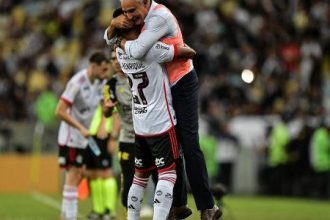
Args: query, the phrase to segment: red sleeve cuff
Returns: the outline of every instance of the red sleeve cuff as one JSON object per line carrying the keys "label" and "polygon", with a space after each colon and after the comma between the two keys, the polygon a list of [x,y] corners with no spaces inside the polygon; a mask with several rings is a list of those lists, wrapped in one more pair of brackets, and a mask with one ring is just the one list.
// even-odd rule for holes
{"label": "red sleeve cuff", "polygon": [[59,98],[68,105],[71,106],[72,102],[63,97]]}

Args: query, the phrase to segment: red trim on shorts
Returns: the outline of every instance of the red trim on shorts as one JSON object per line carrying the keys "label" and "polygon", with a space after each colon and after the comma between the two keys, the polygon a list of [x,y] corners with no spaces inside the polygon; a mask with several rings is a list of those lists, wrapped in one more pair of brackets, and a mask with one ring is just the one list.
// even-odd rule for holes
{"label": "red trim on shorts", "polygon": [[163,88],[165,96],[166,105],[167,109],[171,122],[172,126],[174,126],[173,118],[172,117],[169,107],[169,103],[168,102],[166,89],[165,82],[163,82]]}
{"label": "red trim on shorts", "polygon": [[60,99],[68,105],[71,106],[72,104],[72,102],[62,96],[61,97]]}
{"label": "red trim on shorts", "polygon": [[150,138],[154,137],[161,136],[169,132],[173,127],[174,126],[171,127],[167,130],[161,133],[154,134],[150,135],[143,135],[137,134],[135,133],[136,136],[146,138]]}
{"label": "red trim on shorts", "polygon": [[146,174],[146,173],[150,173],[150,171],[154,170],[152,169],[157,169],[157,167],[155,166],[153,166],[148,168],[142,169],[140,169],[135,167],[135,171],[138,172]]}
{"label": "red trim on shorts", "polygon": [[171,165],[165,168],[158,170],[158,173],[161,173],[169,170],[173,168],[176,168],[176,164],[173,162]]}
{"label": "red trim on shorts", "polygon": [[69,162],[73,162],[75,160],[76,154],[76,149],[74,148],[70,148],[69,146]]}
{"label": "red trim on shorts", "polygon": [[176,133],[174,128],[169,131],[169,132],[171,143],[172,150],[174,159],[178,159],[179,157],[180,156],[178,147],[179,145],[178,146],[178,141],[176,137]]}
{"label": "red trim on shorts", "polygon": [[171,129],[168,134],[169,134],[170,139],[170,143],[173,156],[173,158],[175,158],[176,152],[176,151],[173,138],[172,129]]}

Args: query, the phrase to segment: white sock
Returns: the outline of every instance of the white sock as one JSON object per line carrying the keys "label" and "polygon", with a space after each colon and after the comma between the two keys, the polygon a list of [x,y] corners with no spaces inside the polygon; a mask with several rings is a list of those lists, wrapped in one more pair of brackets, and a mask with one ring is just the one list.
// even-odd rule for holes
{"label": "white sock", "polygon": [[143,201],[144,191],[147,185],[148,181],[149,178],[140,178],[136,176],[134,176],[133,182],[130,188],[128,195],[127,210],[127,214],[128,220],[136,220],[140,218],[140,214],[142,202]]}
{"label": "white sock", "polygon": [[159,177],[155,192],[154,201],[154,211],[153,220],[166,220],[170,210],[172,204],[173,198],[173,189],[176,179],[176,171],[174,170],[170,170],[160,173],[159,172]]}
{"label": "white sock", "polygon": [[78,196],[77,187],[65,185],[63,191],[62,208],[61,212],[64,219],[65,220],[75,220],[77,219],[78,209]]}

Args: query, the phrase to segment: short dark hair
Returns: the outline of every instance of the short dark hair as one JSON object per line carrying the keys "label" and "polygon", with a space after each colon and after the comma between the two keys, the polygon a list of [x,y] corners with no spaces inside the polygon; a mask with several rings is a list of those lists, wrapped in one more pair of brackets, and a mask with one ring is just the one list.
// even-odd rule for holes
{"label": "short dark hair", "polygon": [[99,65],[103,62],[107,62],[108,63],[109,61],[105,54],[103,52],[99,51],[95,52],[90,56],[89,61],[91,63],[95,63]]}
{"label": "short dark hair", "polygon": [[113,18],[115,18],[122,14],[123,14],[122,8],[118,8],[114,10],[113,13]]}
{"label": "short dark hair", "polygon": [[[116,28],[114,31],[116,36],[121,36],[127,32],[131,30],[129,29],[122,29]],[[113,18],[115,18],[123,14],[123,11],[121,7],[117,8],[113,11]]]}

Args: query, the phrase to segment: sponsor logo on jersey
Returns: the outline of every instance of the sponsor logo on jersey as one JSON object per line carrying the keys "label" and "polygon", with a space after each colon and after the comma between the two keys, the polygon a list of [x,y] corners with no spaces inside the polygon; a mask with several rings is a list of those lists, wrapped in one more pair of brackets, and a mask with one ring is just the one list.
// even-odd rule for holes
{"label": "sponsor logo on jersey", "polygon": [[141,63],[123,63],[121,67],[126,70],[139,70],[145,68],[145,66]]}
{"label": "sponsor logo on jersey", "polygon": [[157,158],[155,159],[155,163],[157,167],[160,167],[165,165],[165,162],[163,157],[159,158]]}
{"label": "sponsor logo on jersey", "polygon": [[88,107],[86,107],[81,109],[78,111],[82,114],[86,112],[89,112],[90,110],[90,108]]}
{"label": "sponsor logo on jersey", "polygon": [[142,114],[147,113],[147,108],[145,107],[134,107],[134,114]]}
{"label": "sponsor logo on jersey", "polygon": [[162,49],[169,50],[169,47],[165,46],[161,44],[157,43],[156,45],[156,49]]}
{"label": "sponsor logo on jersey", "polygon": [[134,203],[135,202],[139,199],[135,196],[132,196],[131,199]]}

